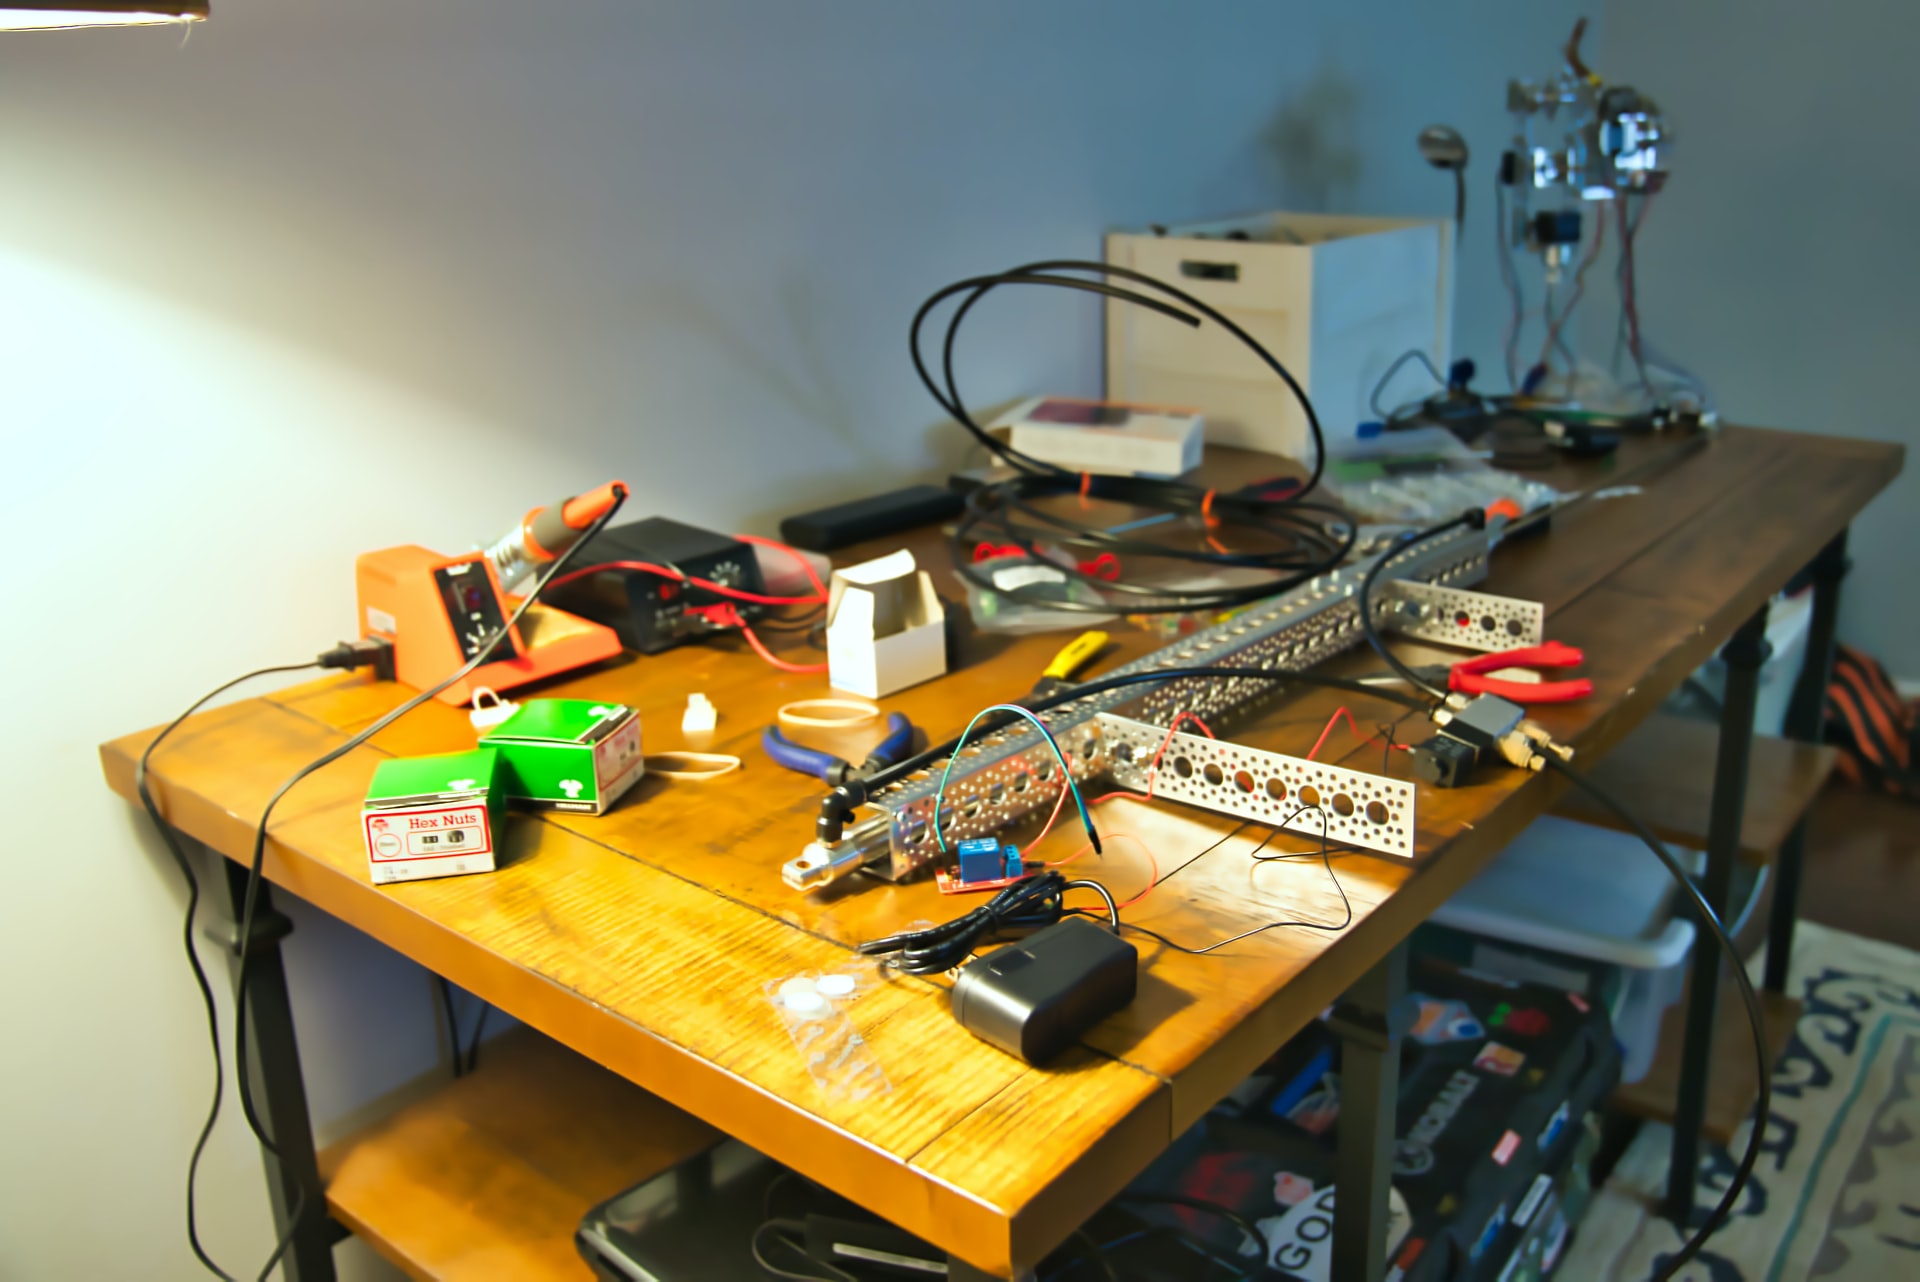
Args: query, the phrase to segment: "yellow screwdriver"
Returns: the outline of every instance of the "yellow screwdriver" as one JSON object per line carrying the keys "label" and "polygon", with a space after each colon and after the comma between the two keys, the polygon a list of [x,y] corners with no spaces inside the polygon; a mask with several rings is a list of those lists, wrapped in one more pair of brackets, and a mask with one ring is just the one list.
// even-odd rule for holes
{"label": "yellow screwdriver", "polygon": [[1056,653],[1029,694],[1028,698],[1043,698],[1067,688],[1073,676],[1088,665],[1106,646],[1110,639],[1109,634],[1100,630],[1090,630],[1081,634]]}

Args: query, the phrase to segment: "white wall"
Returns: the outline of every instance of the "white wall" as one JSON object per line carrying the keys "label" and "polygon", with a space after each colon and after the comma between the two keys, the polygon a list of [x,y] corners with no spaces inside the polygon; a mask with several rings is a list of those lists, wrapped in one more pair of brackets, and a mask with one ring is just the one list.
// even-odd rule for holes
{"label": "white wall", "polygon": [[[953,277],[1040,256],[1097,255],[1103,228],[1285,206],[1388,213],[1444,212],[1451,192],[1412,155],[1412,135],[1432,119],[1459,123],[1480,150],[1456,334],[1461,350],[1490,352],[1499,316],[1484,193],[1501,136],[1504,78],[1549,67],[1572,7],[1343,5],[1093,3],[967,4],[441,0],[218,0],[216,20],[194,33],[90,32],[0,39],[0,508],[17,549],[0,655],[7,681],[8,891],[0,897],[0,966],[8,991],[0,1137],[0,1277],[195,1277],[181,1232],[180,1178],[211,1084],[201,1016],[177,946],[182,888],[129,808],[103,791],[93,750],[101,739],[162,720],[230,674],[314,654],[350,628],[352,555],[399,541],[462,547],[536,503],[618,474],[634,485],[633,508],[727,528],[926,474],[960,452],[904,360],[903,327],[921,296]],[[434,1011],[423,975],[348,929],[300,911],[289,959],[315,1112],[325,1126],[435,1067]],[[966,386],[982,403],[1031,390],[1097,388],[1097,313],[1085,302],[1029,296],[984,310],[964,343]],[[217,1256],[237,1270],[264,1258],[270,1239],[257,1155],[231,1114],[216,1137],[202,1185],[202,1222]]]}
{"label": "white wall", "polygon": [[[1597,71],[1640,88],[1660,103],[1676,133],[1672,179],[1651,208],[1639,244],[1642,317],[1648,336],[1710,384],[1730,420],[1920,444],[1913,371],[1920,330],[1911,292],[1920,275],[1920,245],[1911,228],[1920,193],[1913,127],[1920,114],[1920,86],[1907,55],[1920,31],[1920,12],[1895,0],[1853,0],[1813,6],[1782,0],[1606,0]],[[1920,541],[1920,460],[1916,460],[1854,527],[1850,547],[1857,566],[1843,596],[1841,639],[1867,648],[1900,677],[1920,679],[1920,605],[1911,591],[1913,550]],[[1608,290],[1606,334],[1611,337],[1612,297]]]}

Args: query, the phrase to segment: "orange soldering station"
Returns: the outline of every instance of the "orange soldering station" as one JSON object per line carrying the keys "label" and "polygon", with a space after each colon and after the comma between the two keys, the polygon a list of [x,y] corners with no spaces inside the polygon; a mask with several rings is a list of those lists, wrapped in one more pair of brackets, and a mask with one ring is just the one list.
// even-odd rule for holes
{"label": "orange soldering station", "polygon": [[[363,554],[355,562],[358,605],[362,635],[392,643],[396,679],[417,689],[429,689],[475,656],[520,603],[509,591],[563,553],[615,500],[616,481],[562,502],[530,511],[510,532],[487,549],[449,557],[412,544]],[[437,697],[453,705],[466,703],[480,686],[502,691],[618,655],[623,647],[613,629],[541,603],[534,603],[495,651],[503,656],[485,663]]]}

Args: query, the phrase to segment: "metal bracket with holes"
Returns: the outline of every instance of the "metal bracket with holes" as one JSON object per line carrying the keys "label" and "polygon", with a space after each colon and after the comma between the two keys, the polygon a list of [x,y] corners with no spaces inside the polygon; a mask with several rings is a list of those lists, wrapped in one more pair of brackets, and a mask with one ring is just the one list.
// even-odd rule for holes
{"label": "metal bracket with holes", "polygon": [[[1413,579],[1453,589],[1485,579],[1489,540],[1485,530],[1463,527],[1431,540],[1396,547],[1320,576],[1103,675],[1145,676],[1157,670],[1187,667],[1272,667],[1304,669],[1364,642],[1356,603],[1360,586],[1382,558],[1387,579],[1376,582],[1374,608],[1383,629],[1401,625],[1402,598],[1387,593]],[[932,762],[922,771],[872,791],[856,814],[844,816],[838,839],[810,842],[780,873],[795,890],[811,891],[863,870],[901,881],[937,859],[940,845],[928,827],[945,762]],[[1058,803],[1061,788],[1050,745],[1033,726],[1015,723],[976,739],[954,762],[941,812],[947,841],[991,833]],[[1205,717],[1216,728],[1255,714],[1282,696],[1286,682],[1171,677],[1090,695],[1038,714],[1073,759],[1073,774],[1083,778],[1108,769],[1093,721],[1099,714],[1123,712],[1166,723],[1183,710]]]}
{"label": "metal bracket with holes", "polygon": [[[1412,784],[1342,767],[1188,734],[1167,735],[1166,729],[1112,714],[1097,716],[1112,778],[1121,785],[1145,791],[1151,777],[1153,797],[1177,801],[1314,836],[1324,833],[1330,841],[1411,859],[1414,853],[1416,787]],[[1156,753],[1161,757],[1157,770],[1151,766]]]}
{"label": "metal bracket with holes", "polygon": [[1393,605],[1382,613],[1382,620],[1403,635],[1457,647],[1489,652],[1541,645],[1543,641],[1544,607],[1539,602],[1456,588],[1399,580],[1390,583]]}

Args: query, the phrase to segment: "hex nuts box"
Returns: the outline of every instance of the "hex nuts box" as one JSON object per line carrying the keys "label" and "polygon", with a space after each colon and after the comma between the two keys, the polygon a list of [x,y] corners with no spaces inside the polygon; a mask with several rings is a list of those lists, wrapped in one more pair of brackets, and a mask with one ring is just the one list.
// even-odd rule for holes
{"label": "hex nuts box", "polygon": [[382,884],[489,871],[496,867],[496,843],[504,810],[499,753],[483,748],[472,752],[394,759],[382,762],[376,769],[363,806],[362,820],[372,882]]}
{"label": "hex nuts box", "polygon": [[480,746],[498,751],[502,762],[502,784],[509,802],[521,807],[601,815],[644,775],[640,719],[633,708],[620,704],[568,699],[527,700],[515,714],[480,738]]}

